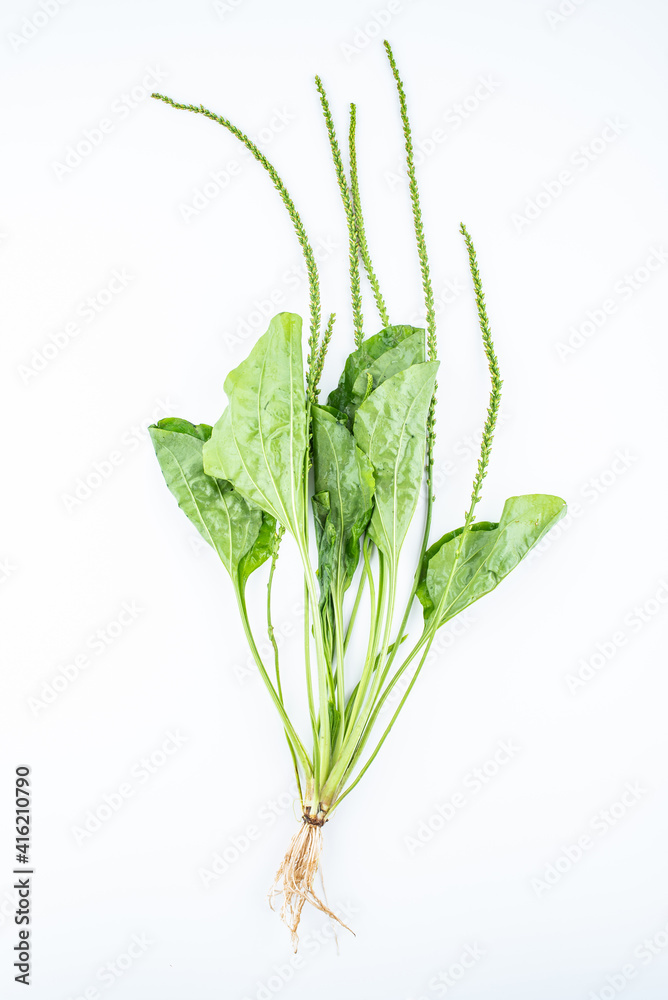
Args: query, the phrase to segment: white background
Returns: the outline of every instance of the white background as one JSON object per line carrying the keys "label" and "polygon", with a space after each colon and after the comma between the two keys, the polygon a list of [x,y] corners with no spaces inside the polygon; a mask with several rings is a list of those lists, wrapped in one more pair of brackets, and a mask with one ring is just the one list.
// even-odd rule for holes
{"label": "white background", "polygon": [[[2,713],[0,982],[3,997],[26,995],[13,981],[13,776],[16,765],[31,765],[34,802],[33,999],[204,1000],[265,997],[434,998],[664,998],[668,989],[667,804],[665,639],[668,566],[664,529],[666,429],[666,13],[659,0],[562,2],[539,0],[314,4],[290,0],[119,2],[6,0],[0,14],[4,199],[0,221],[3,328]],[[443,638],[378,760],[326,829],[325,876],[330,904],[347,907],[357,937],[339,933],[339,955],[319,913],[304,918],[301,967],[290,966],[289,936],[264,898],[295,825],[289,760],[273,707],[251,670],[227,577],[168,495],[144,428],[168,413],[213,423],[224,409],[223,380],[267,325],[261,311],[307,311],[307,284],[285,276],[301,259],[286,213],[262,170],[218,125],[147,99],[155,86],[180,101],[207,105],[261,138],[297,202],[314,243],[336,244],[322,263],[323,307],[340,315],[324,382],[331,388],[353,341],[347,301],[345,229],[312,77],[322,74],[343,137],[349,100],[358,101],[359,161],[370,245],[394,322],[418,322],[421,298],[406,187],[396,97],[380,41],[390,38],[406,84],[416,140],[425,152],[419,173],[439,316],[441,358],[435,534],[461,524],[477,456],[470,440],[482,425],[488,386],[459,225],[463,218],[475,239],[504,381],[503,415],[478,517],[496,520],[507,495],[557,492],[573,512],[535,556]],[[279,564],[276,613],[293,708],[303,722],[299,572],[287,542]],[[519,748],[476,795],[468,775],[491,759],[502,739]],[[81,835],[86,819],[124,784],[133,793],[93,834]],[[248,849],[206,888],[200,875],[232,841]],[[459,790],[466,801],[448,824],[436,812]],[[465,949],[482,955],[453,987]],[[158,753],[171,731],[186,741],[169,757]],[[370,300],[364,302],[367,334],[379,329]],[[147,781],[140,761],[158,752]],[[259,572],[250,597],[264,601]]]}

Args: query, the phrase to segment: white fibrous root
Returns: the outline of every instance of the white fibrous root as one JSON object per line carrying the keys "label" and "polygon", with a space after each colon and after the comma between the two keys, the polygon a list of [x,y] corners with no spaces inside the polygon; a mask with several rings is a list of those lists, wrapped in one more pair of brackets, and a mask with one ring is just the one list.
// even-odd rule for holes
{"label": "white fibrous root", "polygon": [[319,813],[316,817],[311,817],[308,811],[304,813],[302,825],[294,835],[284,858],[276,874],[273,886],[269,894],[269,901],[273,910],[275,897],[282,897],[280,913],[281,918],[290,931],[293,948],[297,952],[298,942],[298,930],[304,905],[309,903],[332,920],[351,930],[319,897],[314,890],[314,882],[319,871],[323,845],[322,830],[325,820]]}

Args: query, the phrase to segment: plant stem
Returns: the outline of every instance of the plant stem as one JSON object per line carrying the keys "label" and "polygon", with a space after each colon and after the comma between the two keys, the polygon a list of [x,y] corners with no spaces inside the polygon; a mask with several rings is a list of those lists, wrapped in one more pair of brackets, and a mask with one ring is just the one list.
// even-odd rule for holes
{"label": "plant stem", "polygon": [[389,326],[390,322],[385,302],[381,293],[378,279],[372,264],[367,242],[360,197],[355,135],[356,131],[356,106],[350,103],[349,153],[351,180],[351,193],[353,213],[359,251],[371,286],[378,311],[384,328]]}
{"label": "plant stem", "polygon": [[351,638],[354,625],[365,587],[367,578],[366,560],[362,569],[354,603],[347,626],[344,644],[344,653],[346,652]]}
{"label": "plant stem", "polygon": [[[379,751],[390,732],[424,664],[431,645],[431,640],[426,647],[410,682],[391,720],[378,743],[355,779],[342,794],[335,799],[330,810],[330,815],[333,810],[357,784],[361,779]],[[363,738],[351,761],[347,770],[342,779],[341,785],[345,782],[347,774],[352,770],[362,752],[384,702],[394,685],[416,654],[423,642],[423,638],[421,638],[386,690],[369,720],[367,733]]]}
{"label": "plant stem", "polygon": [[316,364],[318,352],[321,312],[319,280],[315,257],[300,216],[289,193],[277,170],[252,140],[240,129],[227,119],[210,111],[202,105],[197,106],[177,103],[169,97],[158,93],[152,93],[151,97],[165,103],[178,110],[184,110],[203,115],[221,125],[234,135],[250,152],[268,173],[288,212],[304,256],[308,276],[310,296],[310,320],[309,353],[307,359],[307,386],[311,393],[313,383],[312,366]]}
{"label": "plant stem", "polygon": [[319,718],[319,770],[316,782],[316,791],[318,795],[321,786],[329,770],[331,751],[331,730],[328,706],[329,702],[328,689],[328,666],[325,655],[319,607],[317,587],[312,567],[308,558],[308,553],[302,553],[311,606],[316,653],[316,662],[318,677]]}
{"label": "plant stem", "polygon": [[347,221],[349,238],[349,266],[352,307],[356,346],[360,347],[363,337],[363,320],[360,282],[358,237],[353,206],[330,108],[321,79],[317,75],[315,81],[320,98],[337,179]]}
{"label": "plant stem", "polygon": [[[381,738],[356,778],[343,794],[333,800],[330,813],[357,784],[375,758],[392,728],[424,664],[438,627],[442,624],[442,616],[460,558],[465,538],[471,528],[489,461],[500,401],[501,381],[498,364],[492,340],[475,250],[467,230],[462,223],[461,231],[465,238],[474,286],[480,326],[492,383],[479,460],[470,502],[447,583],[436,608],[420,639],[378,699],[373,688],[370,696],[371,706],[367,716],[365,727],[359,738],[345,771],[340,776],[339,787],[342,787],[363,751],[386,699],[419,650],[424,646],[423,655],[399,704]],[[430,496],[427,514],[427,529],[424,534],[421,554],[411,594],[394,647],[382,671],[383,682],[387,677],[398,648],[398,643],[406,625],[419,580],[420,570],[424,556],[431,518],[432,504]]]}
{"label": "plant stem", "polygon": [[475,517],[475,507],[479,501],[483,482],[487,472],[500,403],[502,382],[491,334],[477,261],[475,250],[470,236],[462,222],[459,229],[465,238],[475,293],[479,322],[492,385],[490,392],[487,414],[482,437],[480,454],[473,484],[470,503],[459,539],[448,580],[434,613],[434,620],[438,625],[443,624],[441,617],[446,607],[446,602],[462,552],[464,543]]}
{"label": "plant stem", "polygon": [[[307,663],[307,672],[310,685],[310,635],[308,622],[309,608],[313,619],[313,630],[315,645],[318,686],[319,716],[314,722],[314,767],[315,793],[318,794],[323,777],[328,772],[331,749],[330,725],[328,705],[328,676],[330,670],[326,655],[320,614],[318,589],[309,555],[309,523],[308,519],[309,505],[308,498],[310,453],[307,447],[305,458],[303,481],[304,497],[304,522],[301,533],[296,539],[302,563],[305,585],[305,656]],[[311,419],[311,401],[307,395],[306,412],[306,422],[310,435]],[[313,703],[313,695],[310,691],[310,702]]]}
{"label": "plant stem", "polygon": [[[384,44],[395,82],[400,104],[400,114],[403,128],[407,169],[417,249],[421,272],[426,312],[428,352],[429,361],[437,360],[436,319],[433,291],[416,174],[411,126],[408,114],[405,91],[390,44],[386,40]],[[397,643],[405,630],[419,584],[423,560],[429,544],[434,498],[433,487],[433,465],[434,461],[436,385],[435,385],[427,420],[426,473],[427,483],[427,502],[425,522],[421,548],[412,588],[397,637]],[[385,677],[391,666],[398,647],[396,642],[384,672]]]}
{"label": "plant stem", "polygon": [[435,308],[421,209],[419,193],[416,177],[411,128],[408,115],[406,97],[403,85],[389,41],[383,41],[395,81],[400,104],[400,112],[404,134],[407,170],[419,261],[421,270],[427,317],[428,347],[428,359],[434,361],[437,357]]}
{"label": "plant stem", "polygon": [[319,384],[323,371],[326,354],[331,340],[336,314],[331,313],[322,338],[315,362],[312,367],[311,386],[310,384],[311,401],[316,403],[319,393]]}
{"label": "plant stem", "polygon": [[313,737],[313,766],[312,771],[314,775],[318,773],[319,765],[319,734],[314,697],[310,650],[310,606],[308,590],[305,580],[304,585],[304,654],[308,705]]}
{"label": "plant stem", "polygon": [[[304,655],[308,706],[312,729],[314,753],[313,772],[317,775],[318,757],[318,741],[319,737],[314,697],[310,649],[310,604],[308,586],[305,578],[304,583]],[[308,446],[304,458],[303,485],[303,496],[304,516],[303,535],[308,545],[308,489],[310,458],[310,452]],[[307,402],[307,428],[310,428],[310,402]]]}
{"label": "plant stem", "polygon": [[459,228],[465,239],[469,258],[469,262],[474,288],[480,328],[492,384],[477,470],[474,482],[467,524],[473,519],[475,507],[479,500],[483,481],[486,475],[500,403],[502,382],[498,363],[492,339],[475,249],[470,236],[462,222]]}
{"label": "plant stem", "polygon": [[422,566],[427,548],[431,525],[434,499],[430,492],[427,498],[427,505],[424,530],[419,554],[411,591],[405,607],[404,614],[391,651],[383,670],[383,680],[387,677],[399,647],[401,638],[405,632],[416,595],[420,579]]}
{"label": "plant stem", "polygon": [[[277,539],[272,557],[267,586],[267,598],[266,611],[268,636],[273,649],[277,692],[280,702],[284,707],[284,702],[280,674],[280,662],[279,651],[272,622],[271,607],[271,599],[273,580],[275,572],[279,546],[285,529],[281,526],[277,533]],[[289,735],[286,730],[285,733],[293,763],[300,799],[303,805],[303,796],[297,758]]]}
{"label": "plant stem", "polygon": [[346,723],[346,733],[351,731],[360,712],[377,655],[377,651],[382,623],[384,603],[384,584],[382,572],[379,577],[379,587],[377,596],[369,558],[370,539],[367,535],[363,546],[363,555],[366,573],[369,580],[371,616],[369,635],[364,667]]}
{"label": "plant stem", "polygon": [[345,680],[344,676],[345,652],[344,647],[342,595],[337,587],[336,593],[332,594],[332,600],[334,615],[334,623],[336,647],[336,680],[337,708],[340,716],[333,756],[336,760],[343,738],[345,723]]}
{"label": "plant stem", "polygon": [[379,552],[381,569],[381,590],[387,594],[387,599],[382,598],[382,609],[378,619],[384,618],[383,636],[380,653],[377,654],[377,640],[374,642],[366,661],[357,694],[354,712],[350,720],[339,752],[322,794],[330,802],[336,793],[365,728],[369,714],[373,707],[378,690],[380,669],[373,678],[377,656],[380,663],[386,656],[390,638],[396,587],[396,566],[393,561],[389,561],[389,567],[385,567],[382,553]]}
{"label": "plant stem", "polygon": [[263,681],[282,719],[286,733],[289,738],[307,777],[312,775],[312,767],[306,751],[297,734],[287,714],[280,698],[269,677],[256,645],[249,621],[245,600],[245,596],[240,586],[234,586],[243,626],[248,644]]}

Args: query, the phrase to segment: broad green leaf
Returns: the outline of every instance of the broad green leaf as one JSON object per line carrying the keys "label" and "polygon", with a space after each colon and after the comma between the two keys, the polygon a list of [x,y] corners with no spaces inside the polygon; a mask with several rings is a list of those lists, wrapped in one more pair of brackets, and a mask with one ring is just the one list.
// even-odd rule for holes
{"label": "broad green leaf", "polygon": [[463,527],[447,533],[426,552],[417,594],[424,608],[425,620],[432,616],[443,598],[443,604],[439,626],[494,589],[517,565],[566,512],[566,504],[561,498],[549,495],[525,495],[507,499],[499,523],[483,522],[473,523],[463,542],[460,556],[456,558]]}
{"label": "broad green leaf", "polygon": [[371,516],[374,486],[373,470],[370,461],[357,445],[345,422],[345,415],[331,408],[314,405],[312,411],[313,456],[315,493],[313,499],[319,558],[319,575],[322,604],[332,588],[344,591],[351,584],[360,556],[360,541]]}
{"label": "broad green leaf", "polygon": [[[272,557],[277,550],[278,540],[276,519],[265,511],[260,510],[262,517],[262,523],[256,539],[240,560],[238,565],[239,577],[243,588],[249,576],[265,562]],[[235,497],[244,500],[242,496],[233,490]],[[253,505],[246,500],[247,505],[252,509]]]}
{"label": "broad green leaf", "polygon": [[354,424],[354,438],[372,463],[376,483],[374,508],[369,529],[371,537],[380,550],[396,562],[416,507],[423,478],[426,447],[426,422],[439,362],[428,362],[414,365],[388,378],[367,398],[357,411]]}
{"label": "broad green leaf", "polygon": [[236,490],[275,518],[297,537],[302,534],[304,517],[303,479],[307,444],[307,423],[303,373],[300,317],[290,313],[280,313],[271,320],[268,331],[258,340],[246,360],[228,375],[224,387],[230,404],[215,426],[211,437],[204,447],[204,468],[207,474],[233,482]]}
{"label": "broad green leaf", "polygon": [[355,412],[370,391],[374,390],[385,380],[400,371],[425,360],[425,331],[411,326],[391,326],[365,340],[360,347],[348,357],[338,387],[328,396],[328,404],[346,413],[348,420],[348,427],[352,430]]}
{"label": "broad green leaf", "polygon": [[204,472],[202,454],[204,444],[211,436],[211,427],[203,424],[195,425],[179,418],[166,418],[151,426],[149,430],[162,471],[168,486],[181,508],[209,544],[215,549],[234,581],[243,587],[249,575],[272,554],[275,541],[275,520],[255,505],[250,503],[235,490],[229,482],[211,477]]}

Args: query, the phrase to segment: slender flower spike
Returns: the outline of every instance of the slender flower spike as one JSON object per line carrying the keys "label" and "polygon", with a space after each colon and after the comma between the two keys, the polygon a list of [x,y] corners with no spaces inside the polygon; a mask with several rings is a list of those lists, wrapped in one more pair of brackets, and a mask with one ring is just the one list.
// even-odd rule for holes
{"label": "slender flower spike", "polygon": [[[287,210],[304,257],[308,277],[310,313],[305,366],[301,316],[291,312],[278,313],[246,357],[225,379],[221,415],[214,427],[171,417],[151,426],[150,433],[166,484],[185,514],[226,568],[252,658],[276,711],[276,727],[264,735],[268,748],[285,739],[299,790],[301,818],[270,891],[297,949],[300,918],[307,903],[346,926],[321,896],[317,884],[325,826],[379,754],[415,684],[439,628],[497,586],[565,513],[565,503],[558,496],[534,494],[509,497],[496,522],[475,520],[495,433],[502,384],[473,242],[462,224],[491,388],[479,459],[464,524],[432,541],[434,417],[438,367],[435,310],[406,95],[392,49],[384,43],[398,98],[427,328],[391,323],[370,254],[361,202],[356,149],[357,107],[350,105],[347,169],[322,81],[316,81],[348,233],[352,349],[339,379],[322,402],[320,387],[336,318],[332,312],[322,335],[319,277],[312,246],[293,200],[275,167],[241,129],[202,106],[180,104],[161,94],[152,95],[171,107],[199,114],[222,126],[247,148],[269,176]],[[272,621],[272,587],[283,574],[277,558],[290,544],[303,576],[304,608],[303,697],[296,696],[294,661],[289,664],[291,683],[284,686],[285,668]],[[370,286],[382,328],[364,335],[360,261]],[[416,554],[406,542],[425,484],[428,494],[421,543]],[[247,579],[256,572],[265,575],[266,597],[258,608],[257,588],[247,598]],[[390,216],[372,221],[373,239],[393,240]],[[389,697],[403,690],[389,723],[377,725]],[[399,582],[412,573],[413,587],[402,607]],[[424,609],[421,629],[412,629],[415,601]],[[279,586],[294,587],[288,576]]]}

